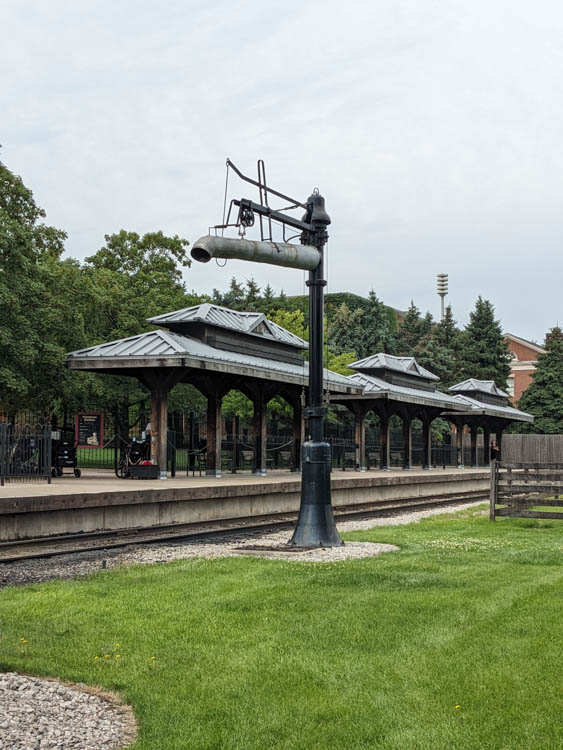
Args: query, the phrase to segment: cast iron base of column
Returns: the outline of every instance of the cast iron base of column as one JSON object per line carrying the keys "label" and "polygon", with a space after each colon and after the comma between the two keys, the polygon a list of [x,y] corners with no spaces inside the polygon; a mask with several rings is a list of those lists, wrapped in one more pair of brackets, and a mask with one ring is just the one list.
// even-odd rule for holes
{"label": "cast iron base of column", "polygon": [[253,471],[253,475],[257,476],[261,476],[263,477],[267,476],[267,473],[265,469],[258,469]]}
{"label": "cast iron base of column", "polygon": [[306,441],[303,445],[302,479],[301,502],[299,516],[294,533],[288,544],[292,546],[307,547],[337,547],[343,544],[336,528],[331,502],[331,495],[330,476],[331,468],[330,445],[325,442]]}
{"label": "cast iron base of column", "polygon": [[211,477],[217,478],[221,478],[222,474],[220,470],[211,469],[207,469],[209,470],[206,470],[206,476]]}

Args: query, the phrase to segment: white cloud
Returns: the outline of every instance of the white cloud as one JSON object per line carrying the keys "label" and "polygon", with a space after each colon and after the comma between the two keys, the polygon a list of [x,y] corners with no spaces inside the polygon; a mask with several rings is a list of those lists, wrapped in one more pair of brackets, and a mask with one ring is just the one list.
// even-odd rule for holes
{"label": "white cloud", "polygon": [[[406,308],[412,297],[421,308],[440,309],[434,290],[436,272],[450,272],[450,298],[459,321],[464,323],[478,293],[492,299],[507,330],[539,340],[547,328],[561,320],[562,150],[560,135],[563,125],[562,58],[563,6],[556,2],[427,0],[387,2],[221,2],[83,2],[23,0],[3,9],[2,69],[11,71],[0,83],[2,160],[33,189],[50,222],[69,231],[69,253],[82,258],[101,246],[104,234],[126,227],[141,232],[159,228],[195,239],[221,218],[225,157],[230,156],[245,172],[254,172],[257,158],[265,158],[269,181],[283,191],[304,199],[314,185],[322,189],[332,218],[329,272],[330,288],[366,294],[372,286],[388,304]],[[302,274],[231,262],[222,270],[211,264],[188,270],[186,284],[204,290],[226,286],[233,274],[295,293],[303,292]],[[247,190],[233,183],[234,196]]]}

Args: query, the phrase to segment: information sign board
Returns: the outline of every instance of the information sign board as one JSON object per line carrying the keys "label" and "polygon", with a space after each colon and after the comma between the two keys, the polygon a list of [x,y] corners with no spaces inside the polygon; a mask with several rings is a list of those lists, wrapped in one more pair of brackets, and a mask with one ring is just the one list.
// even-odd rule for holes
{"label": "information sign board", "polygon": [[77,442],[79,447],[86,448],[98,448],[103,446],[103,434],[104,424],[103,413],[78,413],[75,418],[75,442]]}

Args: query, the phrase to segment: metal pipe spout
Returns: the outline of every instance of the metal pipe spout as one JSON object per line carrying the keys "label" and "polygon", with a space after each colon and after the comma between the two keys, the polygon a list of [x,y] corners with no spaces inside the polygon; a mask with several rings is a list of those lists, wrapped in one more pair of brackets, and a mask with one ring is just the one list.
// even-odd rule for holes
{"label": "metal pipe spout", "polygon": [[196,260],[204,263],[209,262],[212,258],[237,259],[311,271],[317,267],[321,260],[321,254],[316,247],[308,245],[296,245],[285,243],[228,238],[210,235],[206,235],[198,239],[193,245],[190,255]]}

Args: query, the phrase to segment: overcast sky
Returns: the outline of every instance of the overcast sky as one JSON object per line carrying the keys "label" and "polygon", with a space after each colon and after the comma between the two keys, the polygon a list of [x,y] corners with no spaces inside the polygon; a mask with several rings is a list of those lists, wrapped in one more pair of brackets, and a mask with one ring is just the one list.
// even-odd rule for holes
{"label": "overcast sky", "polygon": [[[320,189],[331,217],[327,291],[367,294],[372,287],[386,304],[405,310],[411,301],[439,317],[435,274],[448,272],[454,317],[463,325],[479,294],[492,301],[505,331],[541,342],[547,329],[563,321],[563,3],[557,0],[375,0],[276,1],[152,0],[3,0],[1,16],[0,70],[0,159],[32,189],[49,223],[68,231],[67,254],[81,259],[99,249],[105,235],[124,228],[142,233],[159,229],[194,241],[222,218],[226,156],[254,177],[258,157],[265,160],[269,184],[304,201],[314,186]],[[304,273],[230,260],[225,268],[194,263],[185,273],[187,288],[202,292],[226,288],[233,275],[294,294],[304,293]],[[231,197],[253,196],[249,186],[230,180]]]}

